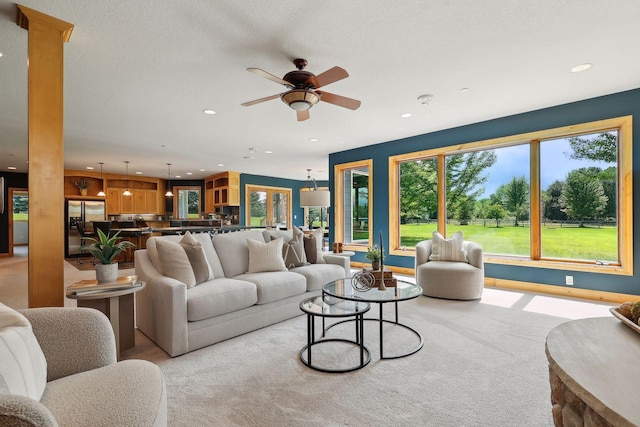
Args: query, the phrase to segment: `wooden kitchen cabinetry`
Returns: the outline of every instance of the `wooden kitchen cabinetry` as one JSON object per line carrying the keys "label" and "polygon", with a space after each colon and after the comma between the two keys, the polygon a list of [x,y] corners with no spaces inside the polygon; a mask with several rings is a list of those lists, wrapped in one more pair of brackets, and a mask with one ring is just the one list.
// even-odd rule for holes
{"label": "wooden kitchen cabinetry", "polygon": [[217,174],[213,176],[213,193],[214,207],[229,206],[240,206],[240,172],[222,172],[224,173]]}

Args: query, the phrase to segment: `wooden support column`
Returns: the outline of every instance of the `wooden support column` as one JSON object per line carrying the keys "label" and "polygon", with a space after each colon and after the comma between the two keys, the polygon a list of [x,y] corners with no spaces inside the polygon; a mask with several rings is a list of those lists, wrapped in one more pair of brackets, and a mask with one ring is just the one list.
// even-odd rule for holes
{"label": "wooden support column", "polygon": [[29,226],[28,307],[64,306],[64,146],[63,131],[63,43],[69,40],[74,25],[18,4],[17,24],[28,31],[28,92]]}

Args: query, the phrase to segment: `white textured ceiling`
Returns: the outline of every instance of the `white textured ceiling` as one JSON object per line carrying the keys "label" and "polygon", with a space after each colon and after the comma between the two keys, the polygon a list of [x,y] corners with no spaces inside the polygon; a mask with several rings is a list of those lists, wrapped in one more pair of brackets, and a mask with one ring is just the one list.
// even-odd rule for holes
{"label": "white textured ceiling", "polygon": [[[124,160],[130,161],[130,173],[138,171],[150,176],[167,177],[167,162],[173,163],[172,176],[199,178],[224,170],[305,180],[307,167],[317,179],[326,179],[329,153],[640,87],[640,24],[640,2],[636,0],[462,0],[450,1],[416,0],[393,1],[383,0],[175,1],[163,0],[24,0],[22,4],[76,25],[69,43],[65,44],[65,168],[80,169],[103,162],[105,172],[124,173]],[[27,172],[27,32],[15,24],[16,4],[0,0],[0,171],[12,166]],[[336,65],[346,68],[351,77],[326,87],[330,92],[361,100],[363,105],[356,112],[321,102],[310,110],[311,120],[297,123],[295,113],[278,99],[245,108],[240,103],[282,92],[284,87],[246,71],[246,67],[258,67],[278,76],[295,69],[291,61],[298,56],[309,60],[307,70],[318,74]],[[574,75],[569,68],[587,61],[595,65],[588,71]],[[435,97],[426,107],[415,99],[424,93]],[[210,117],[201,112],[209,107],[218,113]],[[404,112],[414,113],[408,120],[399,116]],[[259,150],[250,156],[249,147]]]}

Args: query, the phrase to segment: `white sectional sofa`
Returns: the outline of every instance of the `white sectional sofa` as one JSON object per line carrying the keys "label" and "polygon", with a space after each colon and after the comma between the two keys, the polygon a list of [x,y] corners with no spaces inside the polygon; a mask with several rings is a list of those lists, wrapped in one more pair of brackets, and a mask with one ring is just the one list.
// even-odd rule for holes
{"label": "white sectional sofa", "polygon": [[205,233],[192,235],[201,245],[210,268],[211,279],[192,287],[165,274],[158,249],[160,240],[179,242],[184,236],[172,236],[152,237],[147,242],[147,249],[135,251],[135,270],[140,279],[146,282],[146,287],[136,294],[136,314],[137,328],[173,357],[300,315],[299,302],[310,296],[320,294],[323,285],[330,281],[349,276],[349,258],[324,253],[315,264],[309,264],[282,271],[249,272],[249,251],[247,238],[267,244],[274,238],[281,238],[288,243],[293,237],[293,231],[246,230],[210,236]]}

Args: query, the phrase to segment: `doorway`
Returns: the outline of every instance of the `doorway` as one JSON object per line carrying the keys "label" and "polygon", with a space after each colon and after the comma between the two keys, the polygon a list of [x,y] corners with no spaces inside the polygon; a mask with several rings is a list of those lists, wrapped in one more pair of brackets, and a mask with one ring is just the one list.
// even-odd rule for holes
{"label": "doorway", "polygon": [[[7,210],[9,214],[8,217],[9,240],[8,257],[14,256],[14,246],[27,249],[28,247],[28,224],[29,220],[28,197],[28,189],[24,188],[10,188],[8,190],[8,203]],[[20,253],[25,252],[21,250]]]}

